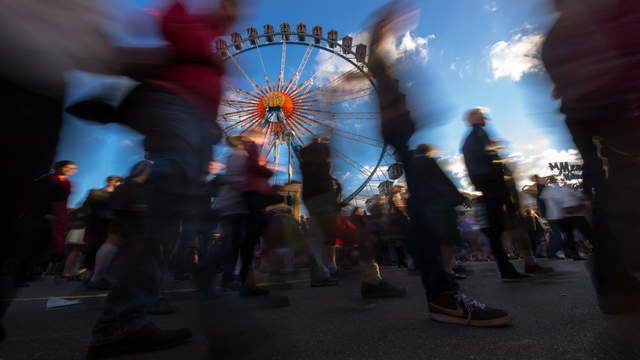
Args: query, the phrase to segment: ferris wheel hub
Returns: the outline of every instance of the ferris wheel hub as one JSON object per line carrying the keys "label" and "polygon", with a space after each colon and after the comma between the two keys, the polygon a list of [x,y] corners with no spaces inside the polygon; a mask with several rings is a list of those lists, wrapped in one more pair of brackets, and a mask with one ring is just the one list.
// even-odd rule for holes
{"label": "ferris wheel hub", "polygon": [[294,111],[294,104],[292,98],[286,93],[282,91],[278,90],[272,90],[263,95],[262,99],[257,104],[258,111],[262,118],[266,117],[271,113],[280,113],[286,117],[290,117]]}

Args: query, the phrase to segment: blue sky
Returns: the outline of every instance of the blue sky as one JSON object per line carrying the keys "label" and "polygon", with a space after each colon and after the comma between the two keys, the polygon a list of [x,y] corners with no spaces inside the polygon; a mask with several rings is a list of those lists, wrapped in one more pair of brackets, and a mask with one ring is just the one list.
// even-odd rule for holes
{"label": "blue sky", "polygon": [[[513,161],[523,169],[522,178],[530,172],[543,172],[547,161],[572,160],[576,157],[557,110],[558,104],[550,98],[551,88],[537,56],[537,51],[547,29],[555,17],[546,8],[546,0],[450,0],[417,2],[421,8],[420,20],[416,27],[389,46],[401,71],[400,76],[415,117],[435,116],[440,126],[424,129],[416,134],[414,143],[430,143],[441,149],[442,164],[461,188],[469,189],[458,153],[460,144],[467,130],[462,118],[465,111],[478,105],[490,108],[490,133],[508,141]],[[140,137],[125,128],[115,125],[103,126],[90,124],[74,119],[67,119],[57,157],[78,161],[81,170],[74,178],[76,187],[69,206],[75,206],[85,195],[89,188],[99,187],[107,175],[124,174],[137,159],[141,158]],[[333,28],[342,36],[348,33],[358,39],[363,37],[369,14],[387,2],[376,0],[314,1],[269,0],[249,3],[249,10],[234,29],[243,33],[249,25],[261,29],[263,24],[272,24],[277,28],[280,23],[319,25],[326,31]],[[143,9],[160,7],[166,1],[154,0],[103,0],[113,10],[115,25],[111,28],[119,44],[156,44],[160,43]],[[332,71],[346,69],[335,57],[322,55],[316,50],[309,61],[302,79],[325,69],[329,78]],[[352,159],[365,166],[372,164],[379,151],[371,147],[343,142],[336,141]],[[343,129],[376,138],[374,120],[344,122]],[[262,52],[270,78],[277,77],[280,51],[276,47]],[[293,75],[305,48],[287,48],[287,76]],[[262,71],[254,57],[238,58],[243,67],[257,81],[262,79]],[[355,187],[362,177],[346,166],[336,171],[348,187]],[[370,98],[346,104],[352,111],[375,111],[375,103]],[[229,65],[230,80],[235,86],[247,88],[247,84],[234,67]],[[201,0],[190,0],[192,6],[201,7],[209,2]]]}

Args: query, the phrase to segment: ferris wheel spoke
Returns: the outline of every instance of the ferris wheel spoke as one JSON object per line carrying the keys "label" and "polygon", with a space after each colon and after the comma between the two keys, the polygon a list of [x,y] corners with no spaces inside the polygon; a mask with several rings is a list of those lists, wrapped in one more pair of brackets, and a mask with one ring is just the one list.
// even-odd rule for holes
{"label": "ferris wheel spoke", "polygon": [[306,123],[311,122],[328,128],[337,133],[341,136],[345,138],[376,147],[381,147],[384,145],[380,140],[355,133],[339,128],[334,124],[328,122],[324,122],[314,118],[300,114],[296,114],[296,117],[303,120]]}
{"label": "ferris wheel spoke", "polygon": [[254,113],[257,111],[254,109],[242,109],[244,110],[239,110],[225,113],[218,115],[224,117],[226,117],[224,118],[234,115],[250,113]]}
{"label": "ferris wheel spoke", "polygon": [[225,128],[224,130],[228,132],[230,130],[241,125],[245,125],[248,123],[252,123],[256,121],[259,121],[260,119],[259,115],[252,115],[241,119],[235,123],[226,127]]}
{"label": "ferris wheel spoke", "polygon": [[335,154],[344,160],[350,165],[362,173],[363,175],[368,176],[371,174],[367,171],[365,167],[361,165],[357,162],[348,156],[344,153],[337,149],[334,149]]}
{"label": "ferris wheel spoke", "polygon": [[284,76],[286,60],[286,42],[282,40],[281,55],[280,70],[279,72],[278,81],[276,89],[280,90],[282,85],[283,85],[284,80]]}
{"label": "ferris wheel spoke", "polygon": [[[262,99],[261,98],[261,97],[257,95],[237,87],[236,87],[227,81],[225,81],[224,84],[226,87],[238,95],[245,100],[249,101]],[[236,99],[229,99],[226,101],[234,100]]]}
{"label": "ferris wheel spoke", "polygon": [[246,79],[251,85],[258,93],[263,94],[262,90],[257,84],[248,74],[246,71],[235,58],[234,56],[230,56],[229,59],[233,62],[236,67],[243,75]]}
{"label": "ferris wheel spoke", "polygon": [[284,90],[287,92],[291,90],[293,84],[293,89],[297,86],[300,76],[304,70],[311,54],[312,54],[314,47],[312,41],[308,46],[294,75],[289,81],[286,86]]}
{"label": "ferris wheel spoke", "polygon": [[263,72],[265,79],[267,91],[268,91],[272,90],[265,64],[262,56],[261,51],[259,47],[256,47],[256,51],[258,55],[263,71]]}

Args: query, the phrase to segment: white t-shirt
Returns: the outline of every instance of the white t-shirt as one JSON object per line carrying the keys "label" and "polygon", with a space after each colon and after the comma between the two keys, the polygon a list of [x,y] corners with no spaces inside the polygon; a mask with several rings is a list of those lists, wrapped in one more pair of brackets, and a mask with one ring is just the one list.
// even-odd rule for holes
{"label": "white t-shirt", "polygon": [[564,187],[560,187],[557,183],[544,188],[540,196],[544,200],[546,207],[546,216],[547,220],[558,220],[569,216],[563,209],[567,207],[577,206],[582,203],[578,194],[574,190]]}

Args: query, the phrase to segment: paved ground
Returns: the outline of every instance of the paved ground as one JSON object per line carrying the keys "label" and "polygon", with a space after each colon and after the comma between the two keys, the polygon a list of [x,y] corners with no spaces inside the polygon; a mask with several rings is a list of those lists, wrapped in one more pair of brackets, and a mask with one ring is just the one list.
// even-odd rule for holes
{"label": "paved ground", "polygon": [[[584,263],[560,261],[552,263],[558,271],[553,275],[537,278],[526,283],[503,284],[498,279],[494,264],[488,263],[467,265],[473,274],[462,283],[464,291],[486,303],[508,309],[514,317],[513,327],[499,329],[480,329],[435,323],[426,318],[424,294],[418,277],[409,277],[404,270],[384,269],[386,279],[408,287],[409,298],[365,302],[359,296],[358,274],[353,274],[334,288],[310,288],[302,275],[293,284],[293,290],[278,292],[290,296],[291,307],[267,309],[262,301],[246,301],[231,293],[215,301],[202,304],[187,282],[169,284],[169,298],[180,310],[174,315],[154,317],[158,325],[168,327],[190,327],[197,333],[191,343],[168,351],[125,357],[129,359],[357,359],[385,360],[402,359],[591,359],[640,360],[640,318],[603,316],[598,312]],[[0,359],[83,359],[91,328],[100,311],[104,295],[97,292],[87,292],[77,283],[64,282],[57,285],[45,280],[19,292],[6,317],[5,324],[9,332],[7,340],[0,347]],[[54,311],[45,311],[46,296],[76,296],[83,302],[73,307]]]}

